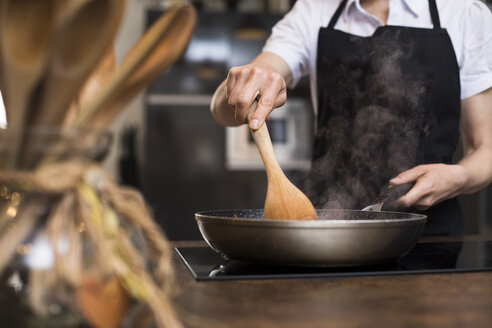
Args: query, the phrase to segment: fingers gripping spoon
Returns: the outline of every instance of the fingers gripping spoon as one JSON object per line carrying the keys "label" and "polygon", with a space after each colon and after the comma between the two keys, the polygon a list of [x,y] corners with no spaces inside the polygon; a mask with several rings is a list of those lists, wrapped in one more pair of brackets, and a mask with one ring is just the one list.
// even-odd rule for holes
{"label": "fingers gripping spoon", "polygon": [[[258,130],[251,130],[254,139],[265,166],[268,180],[268,185],[264,211],[264,215],[266,219],[292,220],[317,220],[316,210],[306,195],[299,190],[294,184],[292,184],[284,174],[277,161],[274,152],[273,147],[267,127],[264,122]],[[256,100],[251,106],[248,117],[249,122],[258,104]]]}

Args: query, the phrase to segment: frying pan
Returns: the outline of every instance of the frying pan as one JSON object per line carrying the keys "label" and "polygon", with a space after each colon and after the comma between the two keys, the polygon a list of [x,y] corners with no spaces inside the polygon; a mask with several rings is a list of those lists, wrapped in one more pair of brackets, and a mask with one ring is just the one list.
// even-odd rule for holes
{"label": "frying pan", "polygon": [[200,232],[208,245],[228,258],[266,264],[297,266],[319,266],[334,267],[368,265],[381,263],[393,260],[407,253],[419,239],[427,219],[426,215],[398,212],[383,212],[351,210],[317,210],[318,221],[268,220],[263,219],[263,210],[224,210],[199,212],[195,215]]}

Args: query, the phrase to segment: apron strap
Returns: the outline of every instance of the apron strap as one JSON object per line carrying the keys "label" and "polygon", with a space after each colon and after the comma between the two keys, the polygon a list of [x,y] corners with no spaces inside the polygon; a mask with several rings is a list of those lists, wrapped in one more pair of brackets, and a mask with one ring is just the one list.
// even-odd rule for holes
{"label": "apron strap", "polygon": [[332,17],[327,28],[330,29],[334,29],[334,27],[336,24],[342,12],[345,7],[348,0],[343,0],[340,4],[336,11]]}
{"label": "apron strap", "polygon": [[[436,1],[434,0],[429,0],[429,5],[430,13],[434,29],[440,29],[441,27],[440,20],[437,8]],[[327,27],[329,29],[333,29],[337,22],[342,12],[345,7],[348,0],[343,0],[338,7],[336,11],[332,17]]]}
{"label": "apron strap", "polygon": [[435,29],[439,29],[441,28],[439,15],[438,12],[436,2],[435,0],[429,0],[429,5],[431,17],[434,28]]}

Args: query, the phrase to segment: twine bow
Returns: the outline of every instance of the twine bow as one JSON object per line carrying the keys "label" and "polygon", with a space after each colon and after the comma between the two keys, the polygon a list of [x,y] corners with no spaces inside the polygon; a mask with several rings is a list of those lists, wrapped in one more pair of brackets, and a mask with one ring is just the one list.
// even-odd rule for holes
{"label": "twine bow", "polygon": [[[90,162],[76,161],[67,161],[43,166],[34,171],[0,171],[0,182],[23,191],[26,195],[13,222],[9,222],[3,212],[0,224],[0,247],[3,251],[0,255],[0,273],[35,226],[41,223],[40,205],[48,201],[52,204],[43,227],[54,251],[55,259],[53,267],[46,271],[30,271],[31,290],[30,299],[33,308],[40,314],[47,314],[47,306],[44,298],[61,283],[66,284],[65,292],[79,288],[86,273],[83,244],[83,238],[88,238],[96,264],[91,270],[91,274],[95,274],[102,282],[113,276],[119,280],[126,291],[135,299],[147,303],[154,315],[159,327],[181,327],[169,300],[170,289],[173,284],[173,271],[171,263],[171,252],[169,244],[160,228],[154,221],[141,195],[135,190],[115,184],[99,165]],[[141,231],[148,249],[138,249],[130,237],[132,232]],[[60,246],[61,240],[69,240],[69,249]],[[147,252],[152,268],[148,270],[148,263],[143,255]],[[8,232],[1,228],[2,223],[11,225]]]}

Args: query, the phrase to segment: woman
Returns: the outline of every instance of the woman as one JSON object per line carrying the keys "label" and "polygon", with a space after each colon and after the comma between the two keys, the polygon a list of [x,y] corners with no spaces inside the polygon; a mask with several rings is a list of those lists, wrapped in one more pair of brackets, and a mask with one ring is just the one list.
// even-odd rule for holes
{"label": "woman", "polygon": [[[425,234],[463,234],[463,222],[456,196],[480,190],[492,181],[492,32],[492,18],[488,8],[477,0],[299,0],[291,11],[275,27],[263,51],[251,64],[231,69],[227,78],[218,88],[211,103],[212,114],[218,123],[231,126],[245,123],[249,106],[259,94],[259,105],[248,126],[256,130],[274,109],[284,104],[287,96],[286,87],[295,85],[303,74],[310,73],[312,97],[318,119],[313,152],[313,167],[307,191],[316,196],[319,206],[360,208],[371,201],[388,181],[393,185],[414,183],[414,187],[398,200],[401,206],[425,212],[429,217]],[[452,158],[461,128],[465,156],[457,163],[452,165]]]}

